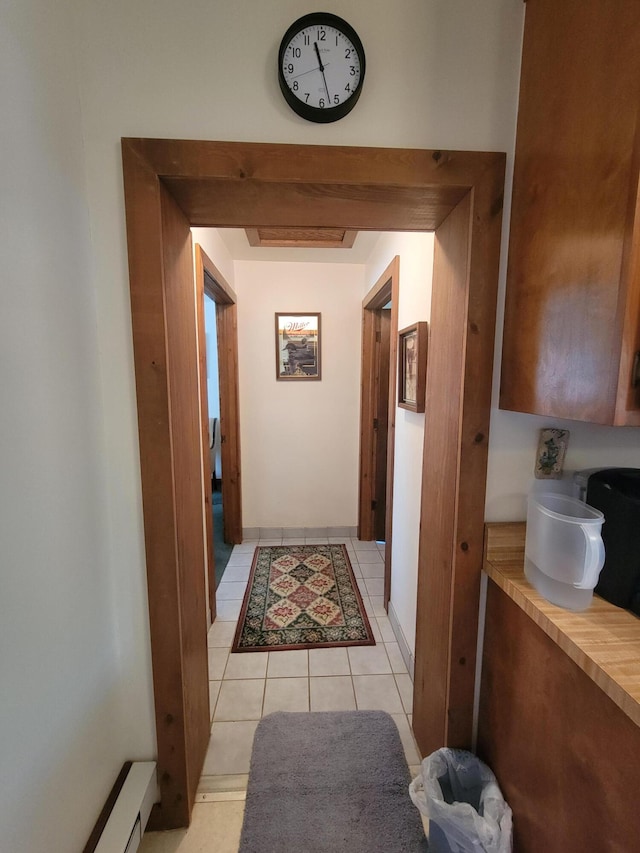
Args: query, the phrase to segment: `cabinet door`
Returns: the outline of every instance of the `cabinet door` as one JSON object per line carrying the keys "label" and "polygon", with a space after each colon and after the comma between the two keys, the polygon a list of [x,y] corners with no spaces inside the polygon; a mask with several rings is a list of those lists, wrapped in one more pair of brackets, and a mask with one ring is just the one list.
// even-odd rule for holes
{"label": "cabinet door", "polygon": [[626,243],[626,251],[623,258],[622,283],[618,311],[622,313],[623,334],[615,418],[615,424],[640,426],[640,183],[638,179],[640,159],[640,118],[636,134],[635,193],[635,198],[631,198],[631,208],[629,218],[629,236]]}
{"label": "cabinet door", "polygon": [[631,371],[638,330],[638,259],[633,247],[638,183],[637,126],[640,86],[640,4],[635,0],[528,0],[526,14],[517,134],[505,319],[501,395],[501,408],[603,423],[638,423],[639,396],[631,387]]}
{"label": "cabinet door", "polygon": [[640,729],[585,672],[490,579],[488,586],[478,728],[477,754],[493,769],[514,817],[514,850],[523,853],[621,853],[638,849],[640,822],[638,807],[637,758],[640,748]]}

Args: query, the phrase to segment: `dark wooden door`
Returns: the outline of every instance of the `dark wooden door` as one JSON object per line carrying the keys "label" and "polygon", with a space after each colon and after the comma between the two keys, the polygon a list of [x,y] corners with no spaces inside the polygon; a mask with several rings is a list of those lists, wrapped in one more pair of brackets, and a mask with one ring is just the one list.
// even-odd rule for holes
{"label": "dark wooden door", "polygon": [[375,489],[374,532],[375,540],[386,541],[386,500],[387,478],[387,455],[389,388],[391,311],[389,307],[376,311],[376,373],[377,409],[375,436]]}

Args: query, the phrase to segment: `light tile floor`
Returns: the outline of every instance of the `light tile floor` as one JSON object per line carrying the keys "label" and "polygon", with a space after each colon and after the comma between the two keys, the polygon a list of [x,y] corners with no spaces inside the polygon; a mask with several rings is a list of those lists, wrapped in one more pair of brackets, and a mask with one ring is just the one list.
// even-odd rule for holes
{"label": "light tile floor", "polygon": [[[272,539],[247,542],[235,547],[217,593],[217,619],[208,634],[211,720],[211,737],[189,831],[145,834],[141,853],[196,853],[207,848],[222,853],[237,853],[253,737],[260,717],[277,710],[294,711],[385,710],[392,715],[398,728],[412,775],[417,775],[421,759],[410,726],[412,684],[383,605],[383,547],[373,542],[333,538],[305,540]],[[342,543],[346,545],[376,641],[377,646],[231,654],[230,650],[256,545],[301,544]]]}

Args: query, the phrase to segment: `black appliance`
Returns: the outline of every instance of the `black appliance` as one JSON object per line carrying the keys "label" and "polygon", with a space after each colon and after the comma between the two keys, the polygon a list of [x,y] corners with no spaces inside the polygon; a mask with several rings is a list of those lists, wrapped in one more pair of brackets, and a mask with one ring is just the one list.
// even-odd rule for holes
{"label": "black appliance", "polygon": [[602,534],[605,550],[605,562],[594,591],[603,598],[617,606],[624,608],[640,616],[640,469],[626,468],[613,468],[600,470],[590,474],[587,486],[586,503],[602,511],[605,519],[602,530]]}

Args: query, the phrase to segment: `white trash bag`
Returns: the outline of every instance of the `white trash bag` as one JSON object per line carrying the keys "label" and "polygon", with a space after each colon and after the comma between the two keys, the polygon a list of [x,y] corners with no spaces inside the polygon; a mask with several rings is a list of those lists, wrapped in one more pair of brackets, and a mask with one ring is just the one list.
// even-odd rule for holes
{"label": "white trash bag", "polygon": [[433,853],[512,853],[512,811],[505,801],[492,771],[473,753],[464,750],[441,748],[423,760],[420,773],[409,787],[410,797],[421,813],[429,818],[429,850]]}

